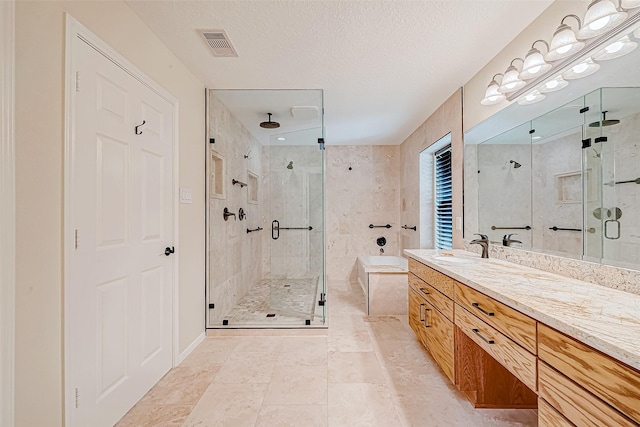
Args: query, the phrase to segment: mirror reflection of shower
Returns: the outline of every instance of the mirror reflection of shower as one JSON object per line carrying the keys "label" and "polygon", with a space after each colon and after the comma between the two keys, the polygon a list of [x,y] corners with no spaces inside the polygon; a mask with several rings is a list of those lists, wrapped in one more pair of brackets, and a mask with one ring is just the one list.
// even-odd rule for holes
{"label": "mirror reflection of shower", "polygon": [[520,168],[522,165],[514,160],[510,160],[510,163],[513,164],[514,169]]}
{"label": "mirror reflection of shower", "polygon": [[290,161],[287,167],[287,169],[292,170],[293,168],[293,161]]}

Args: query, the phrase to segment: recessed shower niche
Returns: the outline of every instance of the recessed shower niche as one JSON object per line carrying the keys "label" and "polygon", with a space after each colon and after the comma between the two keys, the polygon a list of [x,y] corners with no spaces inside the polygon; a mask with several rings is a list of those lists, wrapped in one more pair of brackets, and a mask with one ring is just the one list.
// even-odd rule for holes
{"label": "recessed shower niche", "polygon": [[[321,90],[208,90],[207,95],[207,141],[215,139],[215,147],[207,166],[210,177],[207,208],[207,328],[258,328],[325,327],[324,188],[324,146],[318,143],[323,136],[323,95]],[[226,206],[230,212],[238,213],[241,207],[246,214],[244,221],[231,217],[225,222],[221,213]],[[233,185],[233,181],[241,182],[247,185]]]}
{"label": "recessed shower niche", "polygon": [[248,190],[247,199],[248,203],[255,204],[259,203],[258,195],[259,187],[258,189],[259,183],[259,176],[251,171],[248,171],[247,180],[247,192]]}
{"label": "recessed shower niche", "polygon": [[209,185],[208,189],[210,197],[221,199],[225,199],[225,192],[226,186],[224,185],[225,175],[225,162],[222,156],[211,148],[210,150],[209,173]]}

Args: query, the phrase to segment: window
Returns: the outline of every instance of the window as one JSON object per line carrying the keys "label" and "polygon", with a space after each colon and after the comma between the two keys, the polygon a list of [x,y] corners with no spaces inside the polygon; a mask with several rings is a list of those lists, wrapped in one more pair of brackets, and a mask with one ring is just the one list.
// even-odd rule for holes
{"label": "window", "polygon": [[434,173],[435,195],[435,211],[434,215],[435,221],[435,249],[452,249],[452,181],[451,158],[451,144],[439,150],[434,153]]}

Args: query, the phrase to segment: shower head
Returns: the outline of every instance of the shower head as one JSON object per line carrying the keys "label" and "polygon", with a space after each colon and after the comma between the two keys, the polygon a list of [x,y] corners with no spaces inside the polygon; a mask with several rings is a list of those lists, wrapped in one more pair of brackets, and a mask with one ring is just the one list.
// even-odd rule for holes
{"label": "shower head", "polygon": [[260,123],[260,127],[267,129],[275,129],[280,127],[280,124],[277,122],[271,121],[271,119],[272,113],[267,113],[269,117],[268,120],[268,121]]}
{"label": "shower head", "polygon": [[288,169],[292,170],[293,168],[293,161],[290,161],[287,167],[287,169]]}
{"label": "shower head", "polygon": [[513,160],[510,160],[510,163],[513,164],[515,170],[516,169],[521,167],[521,164]]}
{"label": "shower head", "polygon": [[603,111],[602,114],[602,121],[598,121],[590,123],[588,127],[603,127],[615,125],[621,122],[619,121],[621,120],[613,119],[606,119],[606,113],[609,111]]}

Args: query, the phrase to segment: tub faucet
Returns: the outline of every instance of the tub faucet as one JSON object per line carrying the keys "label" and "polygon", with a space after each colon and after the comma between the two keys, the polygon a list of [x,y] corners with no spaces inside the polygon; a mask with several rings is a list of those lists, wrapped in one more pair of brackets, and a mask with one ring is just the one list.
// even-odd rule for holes
{"label": "tub faucet", "polygon": [[483,234],[475,234],[481,237],[480,239],[475,239],[470,242],[472,244],[479,244],[482,248],[482,253],[481,257],[484,258],[489,258],[488,252],[489,242],[488,236]]}
{"label": "tub faucet", "polygon": [[516,235],[518,234],[516,233],[511,233],[513,234],[508,234],[504,235],[503,240],[503,246],[505,246],[509,247],[514,243],[522,243],[522,241],[516,240],[511,238],[511,236]]}
{"label": "tub faucet", "polygon": [[384,254],[384,249],[382,248],[381,247],[379,251],[380,255]]}

